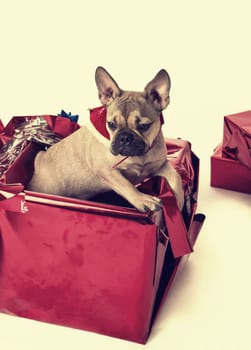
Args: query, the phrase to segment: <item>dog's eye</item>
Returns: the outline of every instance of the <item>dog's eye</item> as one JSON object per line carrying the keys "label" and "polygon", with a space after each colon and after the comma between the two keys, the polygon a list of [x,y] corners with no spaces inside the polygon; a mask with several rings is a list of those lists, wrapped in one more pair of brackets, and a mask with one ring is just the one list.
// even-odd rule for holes
{"label": "dog's eye", "polygon": [[110,130],[114,131],[116,128],[116,123],[111,121],[112,122],[107,122],[107,124]]}
{"label": "dog's eye", "polygon": [[148,130],[152,124],[153,123],[146,123],[144,124],[139,124],[137,128],[138,128],[139,131],[144,132]]}

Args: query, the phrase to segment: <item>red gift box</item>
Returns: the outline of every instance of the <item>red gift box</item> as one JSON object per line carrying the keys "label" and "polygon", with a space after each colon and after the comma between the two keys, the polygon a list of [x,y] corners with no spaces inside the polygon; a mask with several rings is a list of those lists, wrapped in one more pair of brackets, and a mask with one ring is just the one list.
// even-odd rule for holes
{"label": "red gift box", "polygon": [[251,193],[251,170],[240,162],[241,161],[231,159],[226,157],[222,155],[223,151],[223,147],[221,143],[216,149],[214,153],[211,157],[211,186],[231,190],[247,193]]}
{"label": "red gift box", "polygon": [[[158,310],[171,285],[183,255],[190,253],[197,237],[204,219],[203,215],[195,214],[197,201],[198,185],[199,159],[192,153],[189,142],[178,140],[167,140],[170,160],[181,174],[186,195],[186,205],[182,216],[177,207],[175,198],[164,180],[158,177],[144,181],[139,187],[143,191],[152,193],[162,198],[163,211],[142,213],[127,205],[124,200],[111,191],[92,200],[86,201],[25,191],[25,187],[32,174],[34,157],[41,146],[34,142],[29,142],[1,178],[0,195],[0,310],[10,314],[100,333],[145,344]],[[74,131],[78,126],[60,117],[44,116],[45,119],[53,130],[64,136]],[[7,143],[21,119],[15,118],[2,132],[0,138],[3,145]]]}
{"label": "red gift box", "polygon": [[211,186],[247,193],[251,193],[251,111],[244,112],[226,116],[224,118],[224,128],[223,141],[216,149],[211,158]]}
{"label": "red gift box", "polygon": [[231,159],[238,160],[245,165],[251,170],[251,111],[244,112],[226,116],[224,118],[224,125],[223,146],[223,150],[222,148],[223,155]]}

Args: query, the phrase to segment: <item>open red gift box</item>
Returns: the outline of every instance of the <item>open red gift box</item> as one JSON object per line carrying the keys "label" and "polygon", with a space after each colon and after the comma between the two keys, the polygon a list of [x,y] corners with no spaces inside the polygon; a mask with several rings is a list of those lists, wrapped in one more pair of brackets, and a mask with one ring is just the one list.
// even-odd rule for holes
{"label": "open red gift box", "polygon": [[216,149],[211,158],[211,186],[248,193],[251,193],[251,111],[247,111],[245,112],[239,113],[227,116],[224,117],[224,128],[223,141]]}
{"label": "open red gift box", "polygon": [[[196,214],[199,168],[199,159],[191,150],[190,142],[168,139],[166,143],[168,152],[168,157],[182,177],[186,198],[186,204],[182,214],[178,210],[175,198],[165,181],[159,177],[148,179],[138,186],[140,190],[157,195],[163,200],[163,211],[142,213],[133,208],[115,193],[109,192],[87,201],[26,191],[25,187],[32,175],[34,157],[43,146],[33,141],[27,142],[15,160],[2,175],[0,180],[0,312],[70,327],[96,332],[141,343],[146,342],[154,320],[161,304],[168,292],[183,256],[192,252],[194,244],[204,220],[204,215]],[[63,137],[75,131],[79,126],[62,117],[42,116],[52,130]],[[0,126],[0,147],[5,147],[19,124],[36,117],[14,117],[6,127]]]}

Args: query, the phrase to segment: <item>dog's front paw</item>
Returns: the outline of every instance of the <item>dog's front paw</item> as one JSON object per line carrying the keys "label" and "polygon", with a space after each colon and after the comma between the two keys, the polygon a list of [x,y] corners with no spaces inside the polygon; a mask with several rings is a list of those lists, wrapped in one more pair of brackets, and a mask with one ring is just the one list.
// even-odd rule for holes
{"label": "dog's front paw", "polygon": [[144,212],[149,211],[147,210],[155,211],[160,210],[162,206],[162,203],[160,199],[154,196],[149,195],[141,193],[140,193],[139,197],[134,201],[134,205],[139,211]]}

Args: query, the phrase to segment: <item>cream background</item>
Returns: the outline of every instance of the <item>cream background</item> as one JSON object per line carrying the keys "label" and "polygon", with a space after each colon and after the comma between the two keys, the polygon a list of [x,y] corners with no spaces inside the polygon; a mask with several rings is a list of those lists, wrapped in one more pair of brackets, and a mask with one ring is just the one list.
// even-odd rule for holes
{"label": "cream background", "polygon": [[162,349],[225,350],[238,349],[251,349],[250,320],[251,307],[250,266],[250,211],[251,197],[240,193],[209,188],[209,160],[214,148],[222,138],[224,115],[246,110],[251,108],[251,52],[250,45],[251,27],[250,18],[251,8],[250,1],[213,0],[209,1],[192,0],[188,1],[150,1],[125,0],[58,1],[50,0],[36,1],[0,0],[0,116],[5,124],[13,115],[51,114],[58,113],[62,108],[81,115],[80,124],[88,115],[87,108],[99,105],[94,79],[95,68],[99,65],[105,66],[122,88],[140,90],[162,68],[167,68],[172,80],[171,103],[166,112],[165,134],[171,137],[180,137],[192,141],[193,149],[201,159],[199,207],[198,211],[206,214],[207,218],[195,249],[173,286],[154,326],[148,343],[144,346],[98,335],[21,319],[0,314],[0,346],[2,350],[79,349]]}

